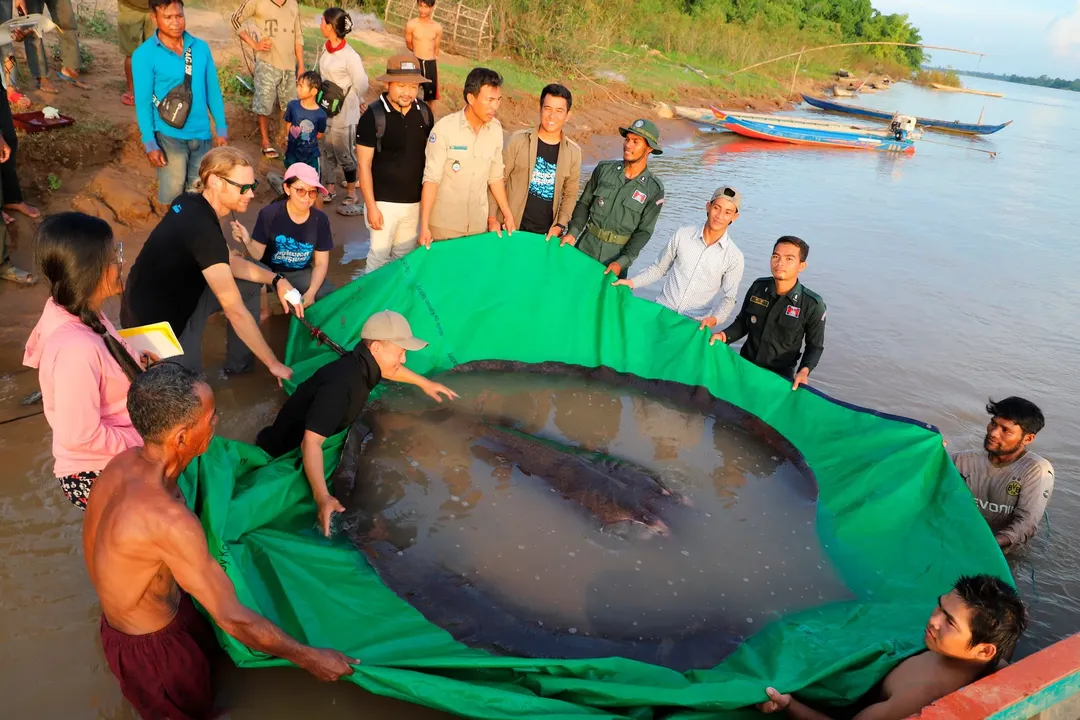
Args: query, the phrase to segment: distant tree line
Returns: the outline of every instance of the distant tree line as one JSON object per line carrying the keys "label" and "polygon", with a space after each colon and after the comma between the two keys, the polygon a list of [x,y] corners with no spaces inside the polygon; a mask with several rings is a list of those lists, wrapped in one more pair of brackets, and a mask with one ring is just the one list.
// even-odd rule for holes
{"label": "distant tree line", "polygon": [[1061,78],[1052,78],[1044,74],[1038,77],[1023,76],[1014,74],[1000,74],[972,71],[955,71],[961,75],[998,80],[1006,82],[1074,91],[1080,92],[1080,77],[1071,81]]}

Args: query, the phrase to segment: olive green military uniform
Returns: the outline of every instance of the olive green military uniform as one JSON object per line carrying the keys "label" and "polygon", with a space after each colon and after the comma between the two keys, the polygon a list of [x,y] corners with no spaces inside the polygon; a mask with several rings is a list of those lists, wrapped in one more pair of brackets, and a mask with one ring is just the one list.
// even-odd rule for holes
{"label": "olive green military uniform", "polygon": [[[662,182],[647,168],[634,179],[626,179],[625,164],[622,160],[600,162],[594,170],[577,203],[566,231],[577,239],[576,248],[606,266],[616,261],[621,269],[620,277],[626,277],[627,270],[650,239],[663,204],[665,191]],[[658,142],[658,130],[649,120],[637,120],[628,128],[620,128],[620,134],[634,133],[643,137],[656,154],[662,154]]]}
{"label": "olive green military uniform", "polygon": [[744,358],[791,380],[798,371],[805,367],[812,372],[820,360],[824,347],[826,305],[821,297],[798,282],[787,294],[777,296],[774,279],[770,276],[757,279],[749,286],[742,308],[733,322],[723,330],[728,344],[747,337],[740,354]]}

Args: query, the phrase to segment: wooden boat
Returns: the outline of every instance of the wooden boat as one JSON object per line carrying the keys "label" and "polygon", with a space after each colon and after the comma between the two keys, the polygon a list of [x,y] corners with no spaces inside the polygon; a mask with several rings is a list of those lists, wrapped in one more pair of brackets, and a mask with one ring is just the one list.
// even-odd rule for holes
{"label": "wooden boat", "polygon": [[835,129],[825,129],[802,122],[797,118],[786,118],[780,123],[777,118],[771,118],[767,121],[746,119],[729,115],[713,107],[712,109],[718,120],[726,129],[746,137],[805,146],[855,149],[902,153],[914,153],[914,144],[907,132],[901,131],[899,139],[894,133],[871,128]]}
{"label": "wooden boat", "polygon": [[[679,117],[718,130],[727,130],[719,116],[755,122],[798,128],[807,128],[832,132],[862,133],[867,132],[888,135],[887,131],[847,122],[828,120],[810,117],[792,117],[733,111],[722,111],[715,107],[705,108],[694,108],[682,106],[671,106],[661,105],[661,116],[666,116],[670,112],[672,117]],[[912,135],[917,138],[918,132]]]}
{"label": "wooden boat", "polygon": [[936,83],[931,83],[932,87],[937,90],[962,93],[999,98],[1005,97],[1003,93],[991,92],[959,87],[955,87]]}
{"label": "wooden boat", "polygon": [[[802,94],[804,101],[813,107],[830,112],[890,122],[896,114],[837,102],[824,98]],[[1010,125],[1012,121],[997,125],[962,123],[958,121],[947,121],[916,117],[916,122],[919,127],[953,133],[968,135],[986,135],[995,133]]]}

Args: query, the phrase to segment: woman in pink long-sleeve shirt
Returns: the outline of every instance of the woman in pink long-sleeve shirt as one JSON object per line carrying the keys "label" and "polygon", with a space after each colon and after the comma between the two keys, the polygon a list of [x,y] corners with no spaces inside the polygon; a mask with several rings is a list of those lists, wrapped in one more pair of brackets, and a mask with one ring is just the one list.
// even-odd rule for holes
{"label": "woman in pink long-sleeve shirt", "polygon": [[54,473],[67,497],[77,507],[84,509],[94,479],[116,454],[143,443],[128,417],[126,398],[131,378],[143,370],[101,310],[106,299],[121,293],[122,244],[114,239],[109,223],[83,213],[67,212],[48,217],[40,227],[37,239],[38,264],[51,289],[51,296],[25,348],[24,364],[38,369],[45,415],[53,433]]}

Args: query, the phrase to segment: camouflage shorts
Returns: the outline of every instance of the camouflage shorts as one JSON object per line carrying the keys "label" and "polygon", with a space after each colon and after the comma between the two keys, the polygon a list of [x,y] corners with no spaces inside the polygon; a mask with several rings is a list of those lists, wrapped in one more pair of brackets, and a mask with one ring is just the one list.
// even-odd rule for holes
{"label": "camouflage shorts", "polygon": [[296,73],[291,70],[280,70],[268,63],[256,61],[254,73],[254,95],[252,103],[252,112],[258,115],[268,116],[273,114],[274,100],[278,101],[280,112],[283,113],[290,101],[297,98],[296,85]]}

